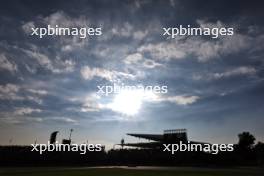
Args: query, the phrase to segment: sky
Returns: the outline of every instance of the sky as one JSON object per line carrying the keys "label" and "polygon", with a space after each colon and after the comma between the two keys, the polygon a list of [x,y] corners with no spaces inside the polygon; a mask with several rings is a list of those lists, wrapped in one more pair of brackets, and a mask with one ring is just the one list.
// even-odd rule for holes
{"label": "sky", "polygon": [[[70,1],[10,0],[1,2],[0,9],[0,145],[16,144],[27,145],[37,140],[38,143],[47,143],[50,133],[54,131],[60,131],[57,139],[68,138],[70,129],[74,129],[72,136],[72,140],[77,143],[87,142],[100,143],[110,147],[125,137],[125,142],[134,140],[125,133],[161,133],[166,129],[187,128],[189,139],[214,143],[236,143],[238,134],[244,131],[250,131],[260,141],[264,141],[264,69],[264,23],[263,3],[259,1],[227,1],[205,0],[201,1],[153,0],[124,0]],[[203,26],[216,27],[234,27],[234,36],[222,36],[216,39],[200,36],[185,36],[172,39],[163,37],[163,28],[188,25],[199,27]],[[29,35],[31,27],[42,27],[46,25],[68,27],[102,27],[102,36],[93,36],[81,39],[77,36],[49,36],[41,38]],[[167,86],[168,90],[166,94],[147,96],[135,92],[106,95],[98,93],[98,87],[115,84],[154,86]]]}

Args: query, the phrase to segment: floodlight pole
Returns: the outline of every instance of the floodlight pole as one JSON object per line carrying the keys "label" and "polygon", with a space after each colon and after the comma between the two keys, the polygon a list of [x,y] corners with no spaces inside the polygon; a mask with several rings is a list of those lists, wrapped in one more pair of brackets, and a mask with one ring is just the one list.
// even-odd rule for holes
{"label": "floodlight pole", "polygon": [[71,140],[71,136],[73,131],[73,129],[70,129],[70,133],[69,140]]}

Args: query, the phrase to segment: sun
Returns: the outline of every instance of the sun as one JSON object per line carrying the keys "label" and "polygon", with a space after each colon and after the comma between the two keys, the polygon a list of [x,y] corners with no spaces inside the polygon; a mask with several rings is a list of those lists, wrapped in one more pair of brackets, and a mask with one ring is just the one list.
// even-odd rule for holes
{"label": "sun", "polygon": [[144,96],[144,91],[140,90],[123,90],[118,94],[117,94],[113,101],[114,102],[110,104],[110,108],[114,111],[130,116],[132,116],[138,113],[141,107]]}

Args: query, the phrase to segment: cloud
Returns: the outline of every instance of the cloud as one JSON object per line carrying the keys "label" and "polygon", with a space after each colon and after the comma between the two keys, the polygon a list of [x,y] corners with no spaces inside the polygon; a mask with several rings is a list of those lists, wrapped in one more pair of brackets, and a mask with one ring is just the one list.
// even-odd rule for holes
{"label": "cloud", "polygon": [[42,16],[38,16],[36,20],[30,21],[27,22],[22,25],[22,28],[25,33],[31,33],[32,31],[31,27],[32,28],[42,24],[49,25],[53,27],[57,27],[55,26],[57,25],[61,27],[88,27],[90,23],[89,24],[89,19],[85,16],[81,15],[77,17],[72,17],[63,11],[58,11],[53,13],[52,13],[49,15],[44,17]]}
{"label": "cloud", "polygon": [[142,54],[138,53],[133,53],[135,54],[131,54],[127,56],[124,60],[125,63],[128,64],[133,64],[137,63],[142,60],[143,60],[143,58]]}
{"label": "cloud", "polygon": [[126,22],[127,23],[124,23],[123,27],[120,27],[118,26],[114,28],[112,28],[112,32],[115,36],[116,35],[124,37],[128,37],[131,36],[133,29],[133,27],[130,23]]}
{"label": "cloud", "polygon": [[163,65],[159,63],[150,59],[146,59],[141,55],[143,54],[138,53],[134,53],[129,55],[124,59],[124,62],[128,65],[132,65],[143,66],[145,68],[154,68],[160,66],[161,66]]}
{"label": "cloud", "polygon": [[[9,83],[5,85],[0,85],[0,99],[5,100],[26,100],[33,101],[39,104],[42,104],[42,100],[39,96],[47,95],[45,94],[48,93],[42,90],[36,91],[38,90],[29,89],[28,92],[32,93],[35,95],[31,95],[25,94],[23,87],[23,86],[12,84]],[[23,92],[24,93],[22,95],[21,92]]]}
{"label": "cloud", "polygon": [[88,27],[90,23],[89,24],[89,19],[85,16],[81,15],[77,17],[72,17],[68,15],[63,11],[58,11],[56,12],[51,14],[43,19],[44,23],[46,24],[50,24],[50,25],[55,27],[56,25],[66,27]]}
{"label": "cloud", "polygon": [[101,97],[98,95],[94,93],[92,93],[90,94],[85,96],[79,97],[71,97],[67,99],[71,102],[77,103],[77,104],[81,106],[77,108],[69,108],[69,110],[79,111],[84,112],[98,112],[106,107],[104,105],[99,103]]}
{"label": "cloud", "polygon": [[174,103],[178,105],[187,105],[192,104],[196,102],[197,102],[198,98],[199,99],[201,98],[198,96],[192,96],[182,95],[178,95],[176,96],[160,97],[156,98],[155,101],[160,102],[167,102]]}
{"label": "cloud", "polygon": [[56,70],[58,70],[58,73],[66,73],[73,72],[75,68],[76,63],[72,60],[68,59],[64,60],[64,61],[59,58],[58,57],[56,61],[60,68]]}
{"label": "cloud", "polygon": [[[234,29],[234,35],[230,36],[221,36],[216,40],[206,40],[199,38],[192,38],[189,40],[187,40],[187,43],[190,47],[187,49],[191,52],[190,53],[196,56],[197,56],[198,60],[202,62],[205,62],[211,59],[216,58],[230,54],[239,52],[250,47],[252,44],[251,40],[253,39],[247,35],[241,34]],[[225,24],[219,20],[214,23],[212,22],[207,22],[206,20],[202,20],[198,19],[196,22],[200,25],[201,28],[213,28],[232,27],[236,25],[232,24],[228,24],[230,25]]]}
{"label": "cloud", "polygon": [[2,111],[0,113],[0,121],[4,122],[5,123],[14,124],[18,124],[26,122],[31,122],[29,123],[35,122],[39,122],[43,121],[43,119],[39,117],[34,117],[28,116],[34,113],[40,113],[43,111],[40,109],[28,107],[18,107],[13,109],[15,110],[6,112]]}
{"label": "cloud", "polygon": [[[211,59],[216,58],[241,51],[249,48],[252,44],[252,38],[248,36],[239,33],[235,31],[233,36],[223,36],[213,40],[212,39],[208,40],[199,36],[192,36],[181,38],[172,39],[155,43],[151,43],[145,44],[141,46],[137,49],[139,53],[148,54],[154,59],[161,60],[183,59],[192,56],[201,62],[205,62]],[[213,28],[214,27],[221,27],[225,26],[220,20],[215,23],[210,23],[203,20],[197,20],[197,22],[202,28],[205,27]]]}
{"label": "cloud", "polygon": [[20,89],[20,86],[12,84],[7,84],[5,85],[0,85],[0,99],[11,100],[21,100],[24,98],[18,95],[17,94]]}
{"label": "cloud", "polygon": [[35,96],[26,96],[26,100],[27,98],[28,100],[33,101],[39,104],[42,104],[43,102],[44,101],[40,98]]}
{"label": "cloud", "polygon": [[206,21],[206,20],[199,19],[197,20],[196,21],[196,22],[200,27],[204,29],[205,28],[219,28],[226,27],[226,25],[225,25],[220,21],[218,20],[214,23]]}
{"label": "cloud", "polygon": [[29,88],[25,88],[24,92],[25,91],[28,91],[26,92],[30,93],[30,95],[26,95],[25,98],[28,100],[33,101],[39,104],[42,104],[43,102],[42,97],[48,95],[48,92],[46,90],[36,89]]}
{"label": "cloud", "polygon": [[192,96],[178,95],[180,96],[175,96],[166,98],[167,101],[178,104],[179,105],[186,105],[195,103],[199,98],[198,96]]}
{"label": "cloud", "polygon": [[81,71],[80,71],[83,78],[87,80],[91,80],[95,77],[99,77],[103,78],[107,80],[112,80],[113,74],[113,73],[107,70],[99,68],[90,68],[89,66],[86,66],[82,67]]}
{"label": "cloud", "polygon": [[52,70],[53,67],[52,64],[51,60],[48,58],[49,57],[39,52],[35,51],[27,50],[23,50],[28,56],[37,60],[37,61],[40,65],[49,69]]}
{"label": "cloud", "polygon": [[256,75],[257,71],[254,67],[250,66],[239,66],[241,67],[237,67],[221,72],[213,73],[195,74],[192,76],[193,80],[198,80],[196,81],[203,80],[215,80],[228,78],[232,77],[243,76],[252,76]]}
{"label": "cloud", "polygon": [[213,76],[216,80],[217,79],[225,78],[233,76],[246,75],[255,75],[257,71],[256,70],[255,68],[247,66],[240,66],[242,67],[235,68],[222,73],[214,73]]}
{"label": "cloud", "polygon": [[100,96],[99,96],[95,94],[91,94],[87,96],[86,96],[83,102],[82,103],[81,111],[84,112],[95,112],[95,111],[97,112],[101,110],[102,108],[103,110],[103,106],[98,102],[100,100]]}
{"label": "cloud", "polygon": [[[31,28],[45,25],[49,25],[54,28],[57,24],[59,27],[69,27],[69,28],[73,27],[77,27],[81,28],[82,27],[86,27],[88,28],[90,24],[89,19],[85,16],[81,15],[77,17],[72,17],[63,11],[57,11],[45,17],[41,16],[39,16],[36,20],[25,22],[22,26],[23,31],[27,34],[31,34],[32,31]],[[62,51],[67,52],[73,51],[75,49],[84,47],[87,43],[89,37],[88,37],[84,39],[80,39],[79,36],[65,36],[61,37],[58,37],[55,43],[56,47],[59,47]]]}
{"label": "cloud", "polygon": [[150,54],[154,59],[164,60],[177,59],[181,59],[185,57],[187,53],[182,49],[177,47],[177,45],[176,43],[165,41],[167,42],[163,42],[155,44],[147,44],[139,47],[138,50],[139,52],[146,53]]}
{"label": "cloud", "polygon": [[110,71],[106,69],[100,68],[90,68],[89,66],[85,66],[81,68],[80,72],[82,77],[87,80],[91,80],[95,77],[97,77],[105,79],[109,81],[114,81],[116,79],[121,78],[134,79],[135,77],[136,76],[128,73],[116,71]]}
{"label": "cloud", "polygon": [[24,108],[26,107],[22,108],[17,108],[14,112],[15,115],[25,115],[32,114],[34,112],[42,112],[42,110],[40,109],[35,109],[28,107]]}
{"label": "cloud", "polygon": [[[56,56],[55,59],[52,60],[46,55],[37,51],[37,47],[35,46],[34,45],[34,50],[22,49],[20,49],[26,53],[28,57],[35,59],[40,66],[49,70],[54,73],[58,74],[63,73],[69,73],[74,71],[76,63],[70,59],[62,60],[60,56]],[[27,69],[29,69],[28,67]],[[32,71],[32,68],[31,69]]]}
{"label": "cloud", "polygon": [[14,93],[18,92],[20,88],[19,86],[12,84],[7,84],[4,86],[0,85],[0,92],[3,93],[7,94]]}
{"label": "cloud", "polygon": [[131,37],[136,40],[141,40],[145,38],[148,34],[148,30],[139,30],[135,29],[135,27],[130,24],[131,23],[126,22],[121,25],[116,25],[118,26],[113,27],[111,31],[114,36],[124,37],[126,38]]}
{"label": "cloud", "polygon": [[25,33],[30,34],[32,33],[32,28],[35,28],[34,22],[33,21],[29,21],[31,22],[28,22],[22,25],[22,28]]}
{"label": "cloud", "polygon": [[234,34],[233,36],[220,39],[219,41],[213,42],[212,41],[202,42],[201,41],[199,45],[197,44],[192,46],[191,51],[197,56],[199,61],[204,62],[205,62],[213,58],[218,58],[221,56],[223,56],[234,53],[238,53],[238,52],[248,48],[251,44],[251,40],[250,37],[243,35],[238,34]]}
{"label": "cloud", "polygon": [[149,1],[143,0],[135,0],[134,3],[134,4],[136,8],[136,9],[140,9],[142,5],[143,5]]}
{"label": "cloud", "polygon": [[250,44],[250,38],[246,36],[238,34],[233,35],[235,36],[231,36],[214,41],[213,40],[207,41],[198,37],[192,37],[185,40],[184,41],[180,40],[168,41],[155,44],[150,44],[144,45],[138,48],[139,52],[150,54],[154,59],[162,60],[181,59],[185,58],[188,56],[194,56],[199,60],[197,61],[205,62],[213,58],[217,58],[223,55],[227,55],[232,53],[236,53],[244,49],[249,48]]}
{"label": "cloud", "polygon": [[175,7],[177,3],[176,0],[170,0],[170,5],[173,7]]}
{"label": "cloud", "polygon": [[53,121],[62,122],[69,123],[77,125],[78,123],[78,121],[68,117],[51,117],[45,120],[48,121]]}
{"label": "cloud", "polygon": [[198,101],[201,97],[193,95],[191,96],[187,95],[183,95],[167,96],[160,96],[154,95],[156,96],[152,96],[148,97],[148,101],[152,102],[156,103],[155,102],[159,103],[163,102],[167,102],[174,103],[178,105],[189,105],[194,103]]}
{"label": "cloud", "polygon": [[5,70],[9,71],[13,73],[17,71],[17,65],[8,60],[5,54],[1,53],[0,56],[0,70]]}
{"label": "cloud", "polygon": [[143,31],[135,31],[133,34],[133,38],[137,40],[141,40],[145,38],[147,36],[148,32],[147,30]]}
{"label": "cloud", "polygon": [[33,94],[42,95],[46,95],[49,93],[45,90],[39,90],[33,89],[29,89],[26,91],[33,93]]}
{"label": "cloud", "polygon": [[146,68],[152,68],[150,69],[158,67],[163,66],[163,65],[159,63],[149,59],[147,59],[143,62],[143,66]]}

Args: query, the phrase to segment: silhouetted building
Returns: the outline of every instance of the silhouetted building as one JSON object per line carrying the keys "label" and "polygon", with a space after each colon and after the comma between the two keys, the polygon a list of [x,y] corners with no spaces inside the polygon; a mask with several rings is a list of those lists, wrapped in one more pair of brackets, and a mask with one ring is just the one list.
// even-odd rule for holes
{"label": "silhouetted building", "polygon": [[71,144],[71,134],[72,136],[73,129],[70,129],[70,132],[69,139],[64,139],[62,140],[62,144]]}
{"label": "silhouetted building", "polygon": [[50,144],[55,144],[58,131],[55,131],[51,133],[50,138]]}
{"label": "silhouetted building", "polygon": [[71,144],[71,140],[69,139],[63,139],[62,142],[62,144]]}
{"label": "silhouetted building", "polygon": [[[131,136],[146,139],[151,141],[149,142],[131,143],[127,143],[119,144],[117,145],[133,147],[146,148],[150,148],[154,149],[155,148],[159,148],[164,144],[175,143],[179,143],[181,140],[183,143],[187,143],[188,142],[187,131],[186,129],[174,129],[172,130],[164,130],[164,133],[162,134],[144,134],[128,133],[127,135]],[[188,141],[191,143],[201,143],[203,142]]]}

